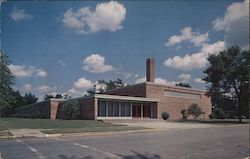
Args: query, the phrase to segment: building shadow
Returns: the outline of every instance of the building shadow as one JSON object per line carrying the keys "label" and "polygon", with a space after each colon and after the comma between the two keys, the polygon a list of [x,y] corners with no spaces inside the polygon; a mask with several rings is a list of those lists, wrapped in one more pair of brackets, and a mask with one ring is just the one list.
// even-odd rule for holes
{"label": "building shadow", "polygon": [[95,158],[91,156],[79,157],[78,157],[74,155],[70,156],[62,155],[57,156],[61,159],[95,159]]}
{"label": "building shadow", "polygon": [[[115,154],[121,158],[119,159],[161,159],[161,157],[159,155],[147,152],[143,153],[141,153],[134,151],[130,151],[134,154],[128,155],[119,155]],[[78,157],[74,155],[70,156],[60,155],[58,157],[61,159],[97,159],[93,157],[92,156]],[[104,159],[113,159],[108,157],[107,157]]]}
{"label": "building shadow", "polygon": [[161,159],[160,155],[147,152],[143,153],[141,153],[134,151],[130,151],[134,154],[130,155],[118,155],[122,158],[120,159]]}

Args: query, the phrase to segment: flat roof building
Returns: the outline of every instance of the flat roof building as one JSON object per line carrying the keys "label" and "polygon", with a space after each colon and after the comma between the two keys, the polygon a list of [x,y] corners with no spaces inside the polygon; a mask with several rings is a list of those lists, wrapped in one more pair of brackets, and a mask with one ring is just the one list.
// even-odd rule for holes
{"label": "flat roof building", "polygon": [[[177,86],[172,86],[154,83],[154,73],[155,61],[152,59],[147,59],[146,64],[146,82],[141,83],[106,91],[104,94],[96,94],[84,97],[78,98],[77,99],[81,105],[80,112],[81,119],[95,120],[106,119],[121,119],[144,118],[161,118],[162,112],[168,112],[170,115],[170,119],[178,119],[182,118],[181,111],[183,109],[187,109],[190,105],[194,103],[199,105],[204,113],[205,113],[204,118],[208,118],[208,116],[211,112],[211,101],[210,97],[206,96],[204,90],[190,88]],[[47,116],[52,119],[63,118],[63,115],[61,109],[64,101],[60,100],[53,100],[49,103]],[[20,107],[18,111],[22,110]]]}

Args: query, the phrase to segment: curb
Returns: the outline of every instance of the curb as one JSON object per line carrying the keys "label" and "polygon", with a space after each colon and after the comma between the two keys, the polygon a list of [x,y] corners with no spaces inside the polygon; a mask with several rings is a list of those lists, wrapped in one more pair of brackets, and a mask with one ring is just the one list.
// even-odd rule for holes
{"label": "curb", "polygon": [[46,137],[65,137],[82,136],[90,136],[107,135],[124,134],[137,133],[156,132],[161,131],[163,130],[153,129],[143,129],[141,130],[136,130],[120,131],[115,131],[99,132],[90,132],[74,133],[66,133],[50,134],[46,134]]}

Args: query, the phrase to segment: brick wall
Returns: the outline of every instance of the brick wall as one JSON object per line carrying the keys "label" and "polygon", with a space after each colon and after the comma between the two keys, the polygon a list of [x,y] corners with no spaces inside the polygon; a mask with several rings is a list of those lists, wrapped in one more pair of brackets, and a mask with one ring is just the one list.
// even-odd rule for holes
{"label": "brick wall", "polygon": [[38,118],[48,118],[49,120],[50,116],[50,101],[43,101],[41,102],[40,102],[24,106],[20,107],[15,109],[15,116],[18,117],[23,117],[30,118],[35,114],[39,114],[40,117]]}
{"label": "brick wall", "polygon": [[50,119],[51,119],[55,120],[56,119],[58,115],[57,116],[59,103],[58,101],[50,101]]}
{"label": "brick wall", "polygon": [[[187,109],[191,104],[195,103],[199,105],[206,114],[203,116],[208,119],[208,116],[211,112],[211,101],[209,97],[205,96],[205,92],[203,91],[185,88],[172,86],[166,86],[157,84],[153,84],[147,83],[146,90],[147,92],[146,97],[151,98],[155,98],[159,99],[158,108],[158,118],[161,118],[161,114],[164,110],[170,114],[170,119],[181,119],[182,117],[181,113],[180,113],[182,109]],[[201,98],[199,99],[182,98],[178,97],[174,97],[164,96],[164,92],[165,90],[179,92],[195,94],[199,94]]]}
{"label": "brick wall", "polygon": [[95,120],[96,118],[96,114],[97,110],[95,104],[96,106],[95,98],[81,98],[83,99],[79,99],[79,102],[81,106],[80,111],[81,119],[91,120]]}

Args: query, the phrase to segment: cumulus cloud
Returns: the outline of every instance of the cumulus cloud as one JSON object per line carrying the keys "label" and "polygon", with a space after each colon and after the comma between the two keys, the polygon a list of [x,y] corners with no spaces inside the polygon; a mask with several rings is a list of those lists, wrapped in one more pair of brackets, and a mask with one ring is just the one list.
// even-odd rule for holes
{"label": "cumulus cloud", "polygon": [[188,80],[192,77],[190,76],[192,75],[188,74],[181,73],[178,77],[178,78],[183,80],[184,81],[190,81]]}
{"label": "cumulus cloud", "polygon": [[29,14],[23,9],[19,9],[16,7],[15,6],[12,10],[11,14],[10,12],[10,17],[15,21],[20,21],[29,19],[33,18],[33,16]]}
{"label": "cumulus cloud", "polygon": [[195,77],[194,82],[199,83],[205,83],[205,81],[204,81],[200,78],[196,78]]}
{"label": "cumulus cloud", "polygon": [[113,32],[114,32],[122,28],[122,23],[125,19],[126,13],[126,9],[123,4],[120,3],[116,1],[112,1],[108,2],[105,2],[97,4],[96,8],[94,10],[89,7],[83,7],[77,10],[78,11],[72,11],[74,10],[70,9],[65,12],[62,20],[65,26],[76,30],[77,32],[82,34],[91,33],[97,32],[103,30],[107,30]]}
{"label": "cumulus cloud", "polygon": [[84,70],[94,73],[102,73],[114,70],[112,66],[110,65],[105,64],[105,58],[102,56],[98,54],[93,54],[91,55],[86,57],[83,61],[84,66],[83,67]]}
{"label": "cumulus cloud", "polygon": [[55,91],[56,91],[57,87],[52,87],[47,85],[44,85],[40,86],[36,89],[41,93],[47,93],[45,94],[51,93]]}
{"label": "cumulus cloud", "polygon": [[25,84],[22,89],[24,92],[28,92],[32,91],[32,84]]}
{"label": "cumulus cloud", "polygon": [[169,67],[184,71],[189,71],[193,69],[201,68],[205,67],[207,63],[208,63],[207,58],[209,55],[210,54],[217,54],[221,51],[225,49],[225,42],[223,41],[217,41],[216,43],[210,44],[203,44],[202,47],[199,52],[191,54],[192,55],[187,54],[184,56],[183,57],[179,56],[175,56],[171,58],[166,59],[164,63],[164,65]]}
{"label": "cumulus cloud", "polygon": [[[174,85],[179,82],[173,81],[167,81],[167,80],[160,77],[156,77],[158,78],[155,78],[155,83],[159,84],[168,85]],[[146,77],[144,77],[136,79],[135,83],[137,84],[140,83],[146,82]]]}
{"label": "cumulus cloud", "polygon": [[46,71],[42,69],[35,68],[34,66],[30,66],[18,65],[11,64],[7,66],[9,67],[9,68],[14,75],[14,76],[23,78],[26,77],[46,77],[48,75]]}
{"label": "cumulus cloud", "polygon": [[72,88],[68,90],[67,94],[68,93],[71,96],[79,96],[84,95],[88,92],[86,91],[91,88],[92,86],[93,88],[94,83],[93,83],[89,80],[84,77],[80,77],[82,78],[77,79],[74,83]]}
{"label": "cumulus cloud", "polygon": [[92,87],[93,85],[91,81],[86,79],[87,78],[82,77],[80,78],[75,82],[74,83],[74,88],[79,89],[87,89]]}
{"label": "cumulus cloud", "polygon": [[208,38],[208,33],[209,32],[202,34],[198,32],[193,32],[191,27],[186,27],[180,30],[181,35],[180,33],[180,35],[175,35],[170,37],[169,39],[165,44],[165,46],[172,46],[180,43],[185,41],[189,41],[190,42],[196,46],[199,46],[206,42],[207,42]]}
{"label": "cumulus cloud", "polygon": [[213,21],[213,26],[216,31],[224,31],[225,33],[225,41],[227,46],[236,45],[238,45],[244,49],[248,49],[249,47],[249,0],[246,0],[242,2],[236,2],[229,5],[227,9],[223,18],[218,18]]}

